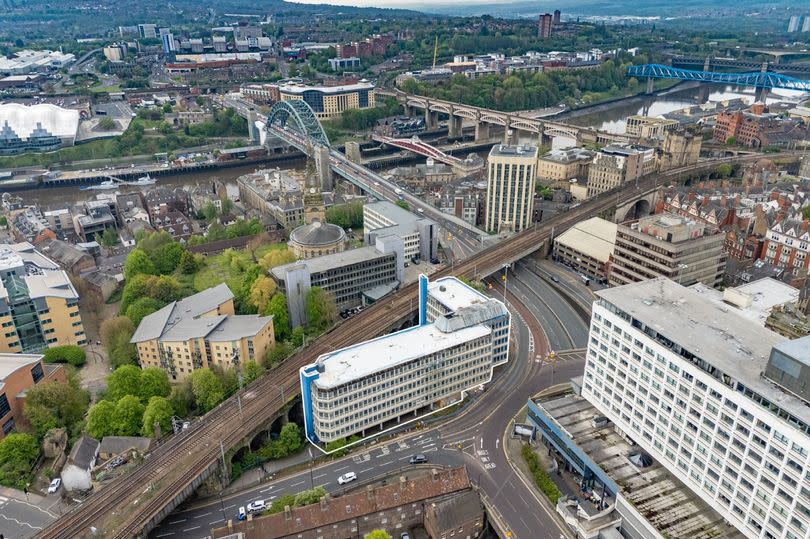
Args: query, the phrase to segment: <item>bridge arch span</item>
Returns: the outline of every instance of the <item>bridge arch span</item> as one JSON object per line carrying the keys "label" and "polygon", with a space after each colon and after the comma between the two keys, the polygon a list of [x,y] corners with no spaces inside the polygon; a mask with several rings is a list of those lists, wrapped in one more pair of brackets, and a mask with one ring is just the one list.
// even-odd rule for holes
{"label": "bridge arch span", "polygon": [[477,119],[475,111],[468,109],[454,109],[454,115],[460,117],[466,118],[471,120],[475,120]]}
{"label": "bridge arch span", "polygon": [[440,112],[450,114],[450,110],[451,110],[450,106],[443,103],[430,103],[430,112]]}
{"label": "bridge arch span", "polygon": [[292,125],[303,135],[328,147],[330,143],[326,134],[320,122],[311,108],[307,103],[302,100],[288,100],[286,101],[278,101],[272,107],[268,115],[266,124],[267,126],[276,125],[283,127],[288,126],[292,119]]}
{"label": "bridge arch span", "polygon": [[513,129],[518,129],[529,132],[538,133],[542,131],[542,125],[537,123],[517,120],[511,120],[509,127]]}
{"label": "bridge arch span", "polygon": [[506,126],[506,118],[503,116],[498,116],[482,114],[479,119],[480,121],[485,122],[497,124],[502,126]]}

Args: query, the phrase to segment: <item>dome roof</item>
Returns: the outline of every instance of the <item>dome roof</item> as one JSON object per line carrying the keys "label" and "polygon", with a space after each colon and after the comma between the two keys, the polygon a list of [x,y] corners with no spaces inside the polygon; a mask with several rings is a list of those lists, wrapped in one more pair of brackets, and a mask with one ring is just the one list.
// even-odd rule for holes
{"label": "dome roof", "polygon": [[311,246],[326,245],[345,240],[345,232],[341,227],[329,223],[325,223],[315,220],[310,224],[301,226],[293,230],[289,240],[298,244]]}

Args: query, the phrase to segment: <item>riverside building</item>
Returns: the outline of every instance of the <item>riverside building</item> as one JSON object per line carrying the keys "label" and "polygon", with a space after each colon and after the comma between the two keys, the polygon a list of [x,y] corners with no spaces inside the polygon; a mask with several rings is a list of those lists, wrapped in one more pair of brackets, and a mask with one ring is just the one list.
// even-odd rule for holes
{"label": "riverside building", "polygon": [[619,434],[633,441],[717,511],[747,538],[799,539],[810,535],[810,488],[806,485],[810,467],[810,383],[810,337],[789,341],[760,324],[664,277],[596,292],[599,298],[594,305],[581,395],[610,420]]}

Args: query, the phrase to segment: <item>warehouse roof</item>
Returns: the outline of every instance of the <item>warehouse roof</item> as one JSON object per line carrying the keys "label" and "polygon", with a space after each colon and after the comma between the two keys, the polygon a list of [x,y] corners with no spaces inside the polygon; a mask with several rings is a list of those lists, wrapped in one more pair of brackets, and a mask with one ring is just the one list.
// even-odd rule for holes
{"label": "warehouse roof", "polygon": [[554,241],[593,259],[606,264],[614,250],[617,230],[617,224],[598,217],[594,217],[585,221],[578,223],[558,236]]}

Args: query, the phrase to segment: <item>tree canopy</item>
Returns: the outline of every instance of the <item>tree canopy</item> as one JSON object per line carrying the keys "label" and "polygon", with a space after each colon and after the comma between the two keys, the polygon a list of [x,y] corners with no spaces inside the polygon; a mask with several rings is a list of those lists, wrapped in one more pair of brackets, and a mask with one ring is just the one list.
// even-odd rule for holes
{"label": "tree canopy", "polygon": [[75,345],[62,345],[46,349],[43,354],[43,360],[47,363],[67,363],[75,367],[79,367],[83,366],[86,360],[86,355],[85,351],[82,347]]}
{"label": "tree canopy", "polygon": [[33,436],[23,433],[10,433],[0,440],[0,484],[19,489],[26,488],[30,478],[30,470],[39,455],[39,444]]}
{"label": "tree canopy", "polygon": [[315,286],[310,288],[305,297],[305,304],[308,321],[310,326],[317,330],[324,330],[331,326],[337,319],[337,309],[334,296],[320,287]]}
{"label": "tree canopy", "polygon": [[264,312],[265,315],[273,316],[273,323],[276,342],[286,339],[290,332],[290,322],[286,299],[284,294],[277,292],[273,296],[268,303]]}
{"label": "tree canopy", "polygon": [[103,321],[100,330],[101,337],[110,358],[112,365],[116,368],[125,364],[134,364],[137,359],[137,349],[135,344],[129,342],[136,328],[133,323],[127,316],[118,316]]}
{"label": "tree canopy", "polygon": [[191,375],[191,382],[192,392],[196,406],[205,412],[209,411],[218,405],[225,397],[225,390],[222,381],[209,369],[204,368],[194,370]]}
{"label": "tree canopy", "polygon": [[36,435],[41,438],[51,428],[64,427],[73,435],[79,430],[89,403],[89,393],[81,388],[75,375],[71,375],[66,382],[57,381],[41,382],[28,389],[24,406],[24,415],[31,425]]}
{"label": "tree canopy", "polygon": [[162,434],[164,435],[172,433],[171,417],[175,414],[171,403],[167,398],[159,396],[155,396],[150,398],[143,413],[141,435],[151,437],[155,435],[154,423],[158,423]]}

